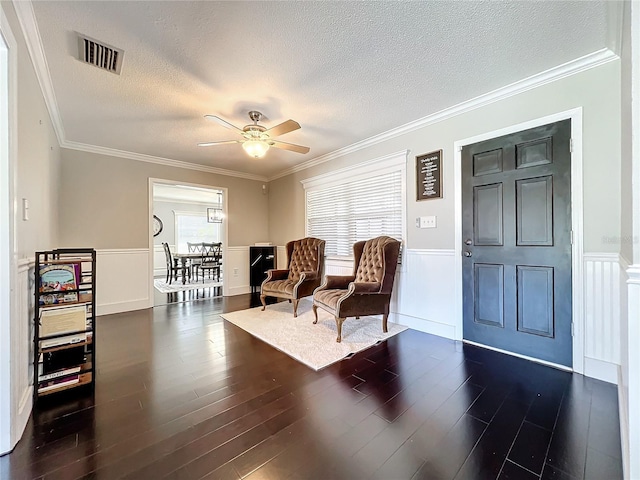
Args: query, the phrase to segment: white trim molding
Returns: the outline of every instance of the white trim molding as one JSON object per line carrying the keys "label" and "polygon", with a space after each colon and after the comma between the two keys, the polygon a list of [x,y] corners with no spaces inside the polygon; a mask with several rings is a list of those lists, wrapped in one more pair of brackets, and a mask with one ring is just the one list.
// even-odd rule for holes
{"label": "white trim molding", "polygon": [[[556,122],[571,119],[571,136],[573,143],[573,149],[571,155],[571,186],[572,228],[574,235],[574,241],[572,247],[572,307],[574,331],[573,344],[573,370],[579,373],[584,373],[584,286],[583,265],[584,261],[583,240],[583,182],[582,167],[583,163],[582,140],[582,107],[539,118],[454,142],[454,197],[455,225],[454,229],[455,263],[455,298],[456,340],[462,340],[463,325],[462,264],[462,171],[461,167],[462,157],[462,147],[482,141]],[[611,60],[612,51],[606,50],[602,57],[603,63]]]}
{"label": "white trim molding", "polygon": [[224,169],[195,163],[137,153],[105,147],[86,144],[65,140],[59,143],[62,148],[104,155],[137,161],[156,164],[178,168],[193,170],[221,175],[260,181],[268,181],[267,177],[253,174]]}
{"label": "white trim molding", "polygon": [[637,375],[640,371],[640,350],[637,343],[640,338],[640,264],[634,264],[627,269],[628,321],[628,335],[627,339],[628,363],[628,394],[626,398],[626,408],[627,424],[623,426],[623,437],[628,443],[628,449],[624,449],[625,445],[623,445],[623,454],[625,469],[625,478],[634,479],[640,478],[640,411],[637,407],[640,403],[640,379]]}
{"label": "white trim molding", "polygon": [[22,386],[24,380],[18,376],[21,370],[16,370],[16,364],[21,362],[24,348],[22,336],[25,326],[22,322],[22,292],[17,291],[18,277],[16,209],[17,201],[17,149],[18,143],[17,128],[11,128],[18,123],[17,111],[18,99],[18,47],[4,10],[0,7],[0,189],[3,193],[0,203],[0,280],[0,455],[12,450],[20,437],[26,424],[23,413],[30,414],[30,404],[23,404]]}
{"label": "white trim molding", "polygon": [[304,189],[309,191],[329,185],[333,185],[366,178],[376,176],[389,170],[406,169],[406,165],[409,151],[407,149],[396,152],[352,165],[312,177],[301,180]]}

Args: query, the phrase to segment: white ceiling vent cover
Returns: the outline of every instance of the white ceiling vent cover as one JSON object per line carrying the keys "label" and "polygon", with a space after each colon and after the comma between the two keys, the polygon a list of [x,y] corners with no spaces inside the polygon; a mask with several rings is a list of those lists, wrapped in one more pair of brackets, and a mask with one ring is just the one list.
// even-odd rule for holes
{"label": "white ceiling vent cover", "polygon": [[120,74],[124,55],[124,51],[120,49],[113,47],[78,33],[79,55],[79,59],[85,63],[89,64],[116,74]]}

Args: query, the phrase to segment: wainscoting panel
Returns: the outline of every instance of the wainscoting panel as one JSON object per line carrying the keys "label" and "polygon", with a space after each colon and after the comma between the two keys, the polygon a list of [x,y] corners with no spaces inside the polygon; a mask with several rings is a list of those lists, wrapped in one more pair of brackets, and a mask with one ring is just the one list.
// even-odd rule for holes
{"label": "wainscoting panel", "polygon": [[[154,245],[153,260],[153,272],[154,277],[166,277],[167,272],[166,265],[166,258],[163,246],[161,245]],[[175,251],[175,247],[173,245],[170,245],[171,252]]]}
{"label": "wainscoting panel", "polygon": [[455,318],[455,288],[454,251],[446,249],[429,249],[417,250],[407,249],[404,254],[402,267],[397,271],[391,319],[396,322],[414,329],[452,339],[456,338],[456,333]]}
{"label": "wainscoting panel", "polygon": [[352,275],[354,266],[353,265],[353,259],[347,260],[335,258],[326,258],[325,263],[325,275]]}
{"label": "wainscoting panel", "polygon": [[110,249],[110,250],[97,250],[96,271],[96,312],[97,316],[147,308],[151,305],[149,296],[150,288],[149,282],[150,262],[149,249]]}
{"label": "wainscoting panel", "polygon": [[618,367],[620,363],[620,308],[622,280],[621,260],[618,254],[602,254],[588,253],[584,255],[585,290],[584,295],[585,302],[584,309],[584,337],[585,375],[613,383],[618,383]]}
{"label": "wainscoting panel", "polygon": [[286,269],[287,267],[287,259],[286,246],[277,246],[276,249],[276,262],[277,260],[276,268],[279,269]]}
{"label": "wainscoting panel", "polygon": [[33,371],[34,297],[35,282],[34,277],[34,259],[24,259],[18,261],[16,294],[15,298],[17,302],[16,317],[12,319],[11,332],[11,345],[18,350],[10,356],[14,361],[11,366],[12,386],[12,417],[11,444],[15,445],[21,437],[29,419],[32,410],[33,380]]}
{"label": "wainscoting panel", "polygon": [[230,296],[248,293],[251,291],[249,269],[249,246],[235,246],[227,248],[227,256],[224,274],[225,294]]}

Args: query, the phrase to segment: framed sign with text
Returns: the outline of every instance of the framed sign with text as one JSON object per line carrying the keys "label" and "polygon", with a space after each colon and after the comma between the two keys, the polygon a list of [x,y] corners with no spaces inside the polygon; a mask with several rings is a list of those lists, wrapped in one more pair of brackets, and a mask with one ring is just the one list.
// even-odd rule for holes
{"label": "framed sign with text", "polygon": [[442,198],[442,150],[432,152],[422,155],[416,157],[417,198],[417,201],[426,200],[436,198]]}

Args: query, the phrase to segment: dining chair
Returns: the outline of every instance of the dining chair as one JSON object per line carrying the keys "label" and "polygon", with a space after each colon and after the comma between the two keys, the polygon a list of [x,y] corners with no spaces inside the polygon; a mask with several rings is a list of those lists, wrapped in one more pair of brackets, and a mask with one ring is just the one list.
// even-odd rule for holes
{"label": "dining chair", "polygon": [[162,243],[165,254],[166,260],[166,267],[167,273],[166,282],[170,284],[173,279],[177,279],[177,275],[178,269],[177,259],[174,259],[170,250],[168,243],[164,242]]}
{"label": "dining chair", "polygon": [[214,278],[217,282],[220,278],[222,254],[221,248],[222,246],[222,242],[212,243],[203,242],[203,253],[199,267],[202,272],[202,279],[204,283],[205,271],[209,272],[208,278],[212,278],[210,272],[214,272]]}
{"label": "dining chair", "polygon": [[[204,249],[203,242],[187,242],[188,253],[203,253]],[[192,258],[190,264],[191,274],[192,278],[197,280],[198,272],[198,268],[200,267],[202,260],[201,258]]]}

